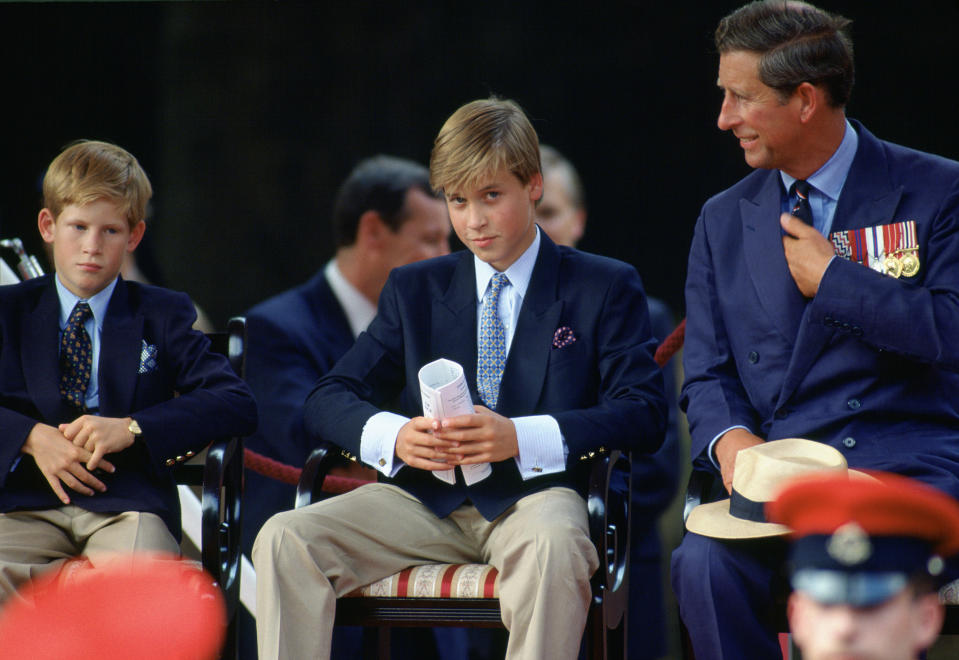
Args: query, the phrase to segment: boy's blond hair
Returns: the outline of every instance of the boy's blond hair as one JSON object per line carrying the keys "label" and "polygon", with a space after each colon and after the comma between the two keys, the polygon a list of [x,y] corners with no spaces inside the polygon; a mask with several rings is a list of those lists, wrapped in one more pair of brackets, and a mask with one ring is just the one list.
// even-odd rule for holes
{"label": "boy's blond hair", "polygon": [[537,134],[522,109],[515,102],[492,97],[467,103],[453,113],[440,130],[435,140],[430,159],[430,183],[436,191],[454,192],[467,190],[483,184],[485,178],[505,168],[513,174],[525,186],[541,169],[539,146]]}
{"label": "boy's blond hair", "polygon": [[119,146],[100,141],[82,140],[70,145],[54,159],[48,168],[43,181],[43,205],[57,218],[65,207],[71,204],[83,205],[102,199],[107,199],[115,203],[127,219],[131,229],[145,218],[147,202],[152,195],[152,187],[147,176],[134,156]]}

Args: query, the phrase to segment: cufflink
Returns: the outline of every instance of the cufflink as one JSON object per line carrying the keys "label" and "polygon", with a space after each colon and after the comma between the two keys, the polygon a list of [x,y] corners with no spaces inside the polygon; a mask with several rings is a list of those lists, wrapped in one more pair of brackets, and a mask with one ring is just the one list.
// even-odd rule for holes
{"label": "cufflink", "polygon": [[385,466],[387,462],[384,458],[380,458],[378,462],[378,463],[381,467]]}
{"label": "cufflink", "polygon": [[543,470],[543,468],[539,467],[535,467],[531,468],[531,471],[538,473],[542,472]]}

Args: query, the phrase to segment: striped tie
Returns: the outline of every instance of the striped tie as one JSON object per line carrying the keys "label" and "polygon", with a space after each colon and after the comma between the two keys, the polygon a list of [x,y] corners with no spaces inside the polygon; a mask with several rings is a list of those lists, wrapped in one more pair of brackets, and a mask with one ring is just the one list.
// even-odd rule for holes
{"label": "striped tie", "polygon": [[792,215],[802,220],[810,226],[814,226],[812,211],[809,201],[810,184],[805,180],[796,180],[792,187],[797,199],[791,211]]}
{"label": "striped tie", "polygon": [[477,386],[480,398],[488,408],[495,409],[497,403],[500,383],[505,365],[507,352],[505,328],[498,314],[498,304],[500,292],[509,282],[504,273],[495,273],[492,278],[481,310],[480,321],[480,339],[478,349]]}
{"label": "striped tie", "polygon": [[80,301],[75,306],[64,329],[60,345],[60,364],[61,376],[59,389],[61,396],[74,406],[80,409],[85,407],[86,392],[91,378],[92,362],[92,347],[91,340],[84,326],[86,320],[92,316],[92,311],[86,302]]}

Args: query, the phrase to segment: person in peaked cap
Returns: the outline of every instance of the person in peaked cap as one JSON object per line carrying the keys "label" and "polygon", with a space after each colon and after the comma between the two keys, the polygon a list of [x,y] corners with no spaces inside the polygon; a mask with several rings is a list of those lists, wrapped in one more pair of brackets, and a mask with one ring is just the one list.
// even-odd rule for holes
{"label": "person in peaked cap", "polygon": [[808,476],[789,483],[765,509],[770,521],[788,526],[794,535],[789,558],[793,592],[789,599],[788,615],[795,642],[808,660],[843,657],[897,660],[916,658],[936,640],[945,613],[936,591],[942,579],[945,558],[959,553],[959,502],[944,493],[907,478],[885,473],[873,473],[877,480],[848,479],[836,474]]}

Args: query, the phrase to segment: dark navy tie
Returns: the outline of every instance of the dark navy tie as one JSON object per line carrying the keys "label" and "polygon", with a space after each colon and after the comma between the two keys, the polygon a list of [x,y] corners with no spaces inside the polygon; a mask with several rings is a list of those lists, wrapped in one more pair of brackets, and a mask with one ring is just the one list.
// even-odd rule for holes
{"label": "dark navy tie", "polygon": [[85,407],[86,392],[90,382],[92,367],[92,345],[91,340],[84,326],[86,320],[93,315],[88,303],[80,301],[75,306],[69,318],[61,339],[60,350],[60,364],[61,376],[59,389],[61,396],[81,410]]}
{"label": "dark navy tie", "polygon": [[792,215],[799,218],[809,225],[814,226],[812,211],[809,201],[810,184],[805,180],[795,180],[791,191],[795,193],[797,200],[791,211]]}

